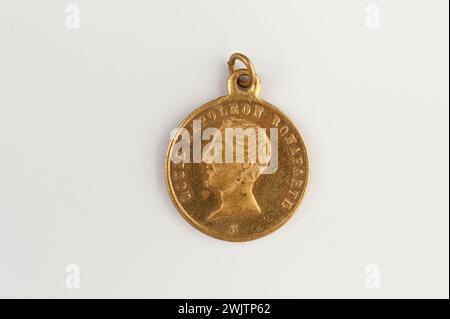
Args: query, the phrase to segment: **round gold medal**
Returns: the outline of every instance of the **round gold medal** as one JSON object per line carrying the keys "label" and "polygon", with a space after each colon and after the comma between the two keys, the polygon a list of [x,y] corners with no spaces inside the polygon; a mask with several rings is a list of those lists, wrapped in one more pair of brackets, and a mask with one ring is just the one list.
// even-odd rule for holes
{"label": "round gold medal", "polygon": [[[219,239],[231,241],[246,241],[256,239],[273,232],[281,226],[292,216],[303,197],[308,180],[309,166],[306,149],[300,134],[295,126],[279,109],[258,97],[260,85],[260,81],[250,60],[242,54],[234,53],[228,63],[230,71],[228,82],[228,95],[209,102],[198,108],[185,118],[180,127],[172,132],[165,160],[166,183],[170,196],[179,212],[189,223],[202,232]],[[237,59],[244,63],[245,68],[234,70]]]}

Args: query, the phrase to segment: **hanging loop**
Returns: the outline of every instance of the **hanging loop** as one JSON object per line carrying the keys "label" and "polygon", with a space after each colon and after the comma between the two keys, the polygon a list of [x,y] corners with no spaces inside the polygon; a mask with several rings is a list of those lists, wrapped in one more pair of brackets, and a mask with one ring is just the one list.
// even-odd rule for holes
{"label": "hanging loop", "polygon": [[249,72],[245,69],[238,69],[229,76],[227,84],[228,88],[229,95],[233,96],[236,95],[242,95],[247,97],[251,96],[256,97],[259,95],[260,85],[260,81],[257,75],[254,84],[247,88],[243,88],[239,83],[239,78],[244,77],[250,77]]}
{"label": "hanging loop", "polygon": [[[256,86],[257,78],[254,66],[250,59],[244,55],[240,53],[233,53],[230,57],[228,62],[228,66],[230,77],[233,73],[241,70],[245,70],[247,72],[241,74],[237,79],[237,83],[240,87],[244,89],[248,89]],[[241,69],[235,70],[235,64],[237,60],[241,61],[245,65],[246,69]]]}

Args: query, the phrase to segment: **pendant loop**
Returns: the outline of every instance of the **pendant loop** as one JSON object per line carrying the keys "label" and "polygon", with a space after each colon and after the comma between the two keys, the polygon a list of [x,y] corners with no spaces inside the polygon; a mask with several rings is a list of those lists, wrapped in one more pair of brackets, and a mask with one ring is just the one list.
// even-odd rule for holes
{"label": "pendant loop", "polygon": [[238,95],[253,96],[257,97],[259,95],[260,87],[260,80],[257,75],[253,84],[247,88],[243,87],[239,84],[239,77],[246,76],[250,77],[249,72],[245,69],[238,69],[229,76],[227,84],[230,97],[231,96]]}
{"label": "pendant loop", "polygon": [[[237,84],[244,89],[248,89],[252,87],[256,86],[257,78],[254,66],[250,59],[244,55],[240,53],[233,53],[230,57],[228,62],[228,66],[230,77],[235,71],[245,70],[246,72],[241,74],[237,79]],[[235,64],[237,60],[241,61],[245,65],[246,69],[241,69],[235,70]],[[243,80],[242,78],[244,74],[249,79]]]}

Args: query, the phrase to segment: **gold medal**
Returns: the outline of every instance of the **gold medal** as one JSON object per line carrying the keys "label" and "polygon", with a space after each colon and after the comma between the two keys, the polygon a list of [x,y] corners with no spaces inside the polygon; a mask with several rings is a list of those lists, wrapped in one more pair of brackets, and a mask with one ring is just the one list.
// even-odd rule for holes
{"label": "gold medal", "polygon": [[[259,98],[260,81],[250,60],[242,54],[234,53],[228,63],[230,74],[228,81],[228,95],[209,102],[198,108],[185,118],[180,127],[172,132],[165,160],[165,170],[167,187],[172,200],[180,213],[189,223],[204,233],[219,239],[231,241],[246,241],[256,239],[272,232],[280,227],[292,216],[303,197],[308,180],[309,166],[306,149],[301,136],[294,124],[276,107]],[[239,59],[246,67],[235,70],[235,63]]]}

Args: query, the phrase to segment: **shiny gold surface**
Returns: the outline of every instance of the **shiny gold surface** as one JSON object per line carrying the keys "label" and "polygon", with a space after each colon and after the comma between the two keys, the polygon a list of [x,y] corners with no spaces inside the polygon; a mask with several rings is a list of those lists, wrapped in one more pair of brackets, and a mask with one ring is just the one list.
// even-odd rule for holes
{"label": "shiny gold surface", "polygon": [[[302,199],[308,180],[309,166],[306,148],[296,127],[279,109],[259,98],[260,81],[250,60],[243,55],[234,53],[230,58],[228,65],[230,72],[228,83],[229,94],[207,103],[197,109],[185,118],[179,127],[186,129],[193,137],[193,120],[201,120],[202,129],[212,127],[222,131],[228,127],[257,128],[278,128],[278,154],[277,158],[278,168],[273,174],[260,174],[267,164],[259,163],[192,163],[175,163],[170,160],[176,140],[172,139],[168,147],[165,163],[166,182],[169,193],[177,209],[188,222],[202,232],[219,239],[231,241],[246,241],[256,239],[272,232],[284,224],[293,214]],[[241,60],[246,68],[234,70],[235,60]],[[261,141],[269,144],[270,138],[267,134]],[[201,141],[202,148],[208,146],[208,140]],[[268,156],[275,153],[268,146]]]}

